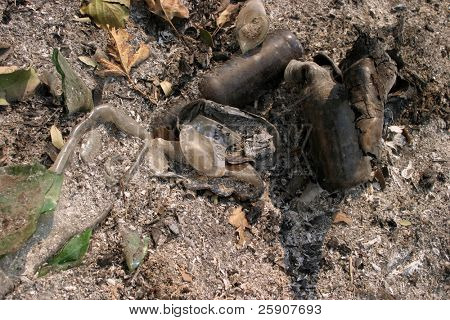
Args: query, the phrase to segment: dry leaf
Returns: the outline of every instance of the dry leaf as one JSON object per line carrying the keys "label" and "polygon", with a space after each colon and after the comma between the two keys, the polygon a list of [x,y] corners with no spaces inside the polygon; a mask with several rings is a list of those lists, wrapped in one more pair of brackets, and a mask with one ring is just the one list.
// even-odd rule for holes
{"label": "dry leaf", "polygon": [[85,64],[94,68],[98,66],[97,62],[90,57],[88,56],[79,56],[78,59]]}
{"label": "dry leaf", "polygon": [[181,270],[181,276],[183,280],[183,281],[187,282],[191,282],[193,281],[193,277],[190,274],[183,270]]}
{"label": "dry leaf", "polygon": [[334,224],[341,223],[341,222],[346,224],[349,225],[353,222],[352,221],[350,217],[344,213],[340,211],[339,211],[334,215],[333,222]]}
{"label": "dry leaf", "polygon": [[131,68],[139,64],[145,60],[150,56],[150,47],[143,43],[141,43],[138,50],[133,54],[132,49],[129,44],[130,36],[126,30],[113,28],[109,30],[111,38],[111,42],[108,53],[113,59],[109,62],[105,57],[97,56],[98,62],[105,68],[99,72],[100,75],[107,76],[111,75],[114,76],[123,76],[129,78],[130,74]]}
{"label": "dry leaf", "polygon": [[235,4],[230,4],[221,12],[216,20],[217,27],[220,28],[224,26],[230,19],[234,12],[235,13],[239,8],[239,4],[237,3]]}
{"label": "dry leaf", "polygon": [[241,206],[234,208],[232,213],[230,217],[229,218],[229,223],[235,227],[237,228],[242,227],[246,228],[245,227],[249,228],[250,226],[246,218],[244,211],[243,211]]}
{"label": "dry leaf", "polygon": [[106,28],[111,27],[124,28],[127,21],[129,17],[130,7],[130,0],[91,0],[89,4],[85,4],[80,8],[81,13],[89,16],[98,26]]}
{"label": "dry leaf", "polygon": [[221,2],[216,12],[217,13],[219,13],[226,9],[226,7],[230,4],[231,0],[221,0]]}
{"label": "dry leaf", "polygon": [[159,16],[169,21],[171,21],[174,17],[185,18],[189,18],[189,11],[186,6],[180,3],[180,0],[145,0],[148,6],[150,11]]}
{"label": "dry leaf", "polygon": [[60,150],[64,145],[64,141],[61,133],[59,129],[54,125],[53,124],[50,130],[51,139],[52,143],[56,148]]}
{"label": "dry leaf", "polygon": [[245,235],[245,229],[244,227],[240,227],[237,229],[239,236],[238,246],[242,247],[247,240],[246,236]]}
{"label": "dry leaf", "polygon": [[241,246],[245,243],[246,239],[245,234],[245,228],[250,228],[250,226],[242,209],[242,207],[238,207],[234,208],[232,213],[230,217],[229,218],[229,223],[235,227],[236,227],[239,235],[239,240],[238,245]]}
{"label": "dry leaf", "polygon": [[409,220],[403,219],[399,221],[399,224],[405,227],[411,226],[412,224]]}
{"label": "dry leaf", "polygon": [[172,84],[170,82],[166,81],[162,81],[160,84],[161,87],[165,95],[165,96],[169,96],[172,92]]}

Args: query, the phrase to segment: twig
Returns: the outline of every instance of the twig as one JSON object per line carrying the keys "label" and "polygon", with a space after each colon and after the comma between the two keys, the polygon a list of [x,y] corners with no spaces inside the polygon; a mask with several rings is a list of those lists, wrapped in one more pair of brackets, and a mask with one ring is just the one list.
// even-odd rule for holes
{"label": "twig", "polygon": [[349,259],[349,267],[350,281],[353,286],[353,281],[354,279],[353,274],[354,268],[353,270],[353,265],[352,256],[350,256]]}
{"label": "twig", "polygon": [[215,30],[212,35],[213,38],[221,28],[221,26],[218,26]]}

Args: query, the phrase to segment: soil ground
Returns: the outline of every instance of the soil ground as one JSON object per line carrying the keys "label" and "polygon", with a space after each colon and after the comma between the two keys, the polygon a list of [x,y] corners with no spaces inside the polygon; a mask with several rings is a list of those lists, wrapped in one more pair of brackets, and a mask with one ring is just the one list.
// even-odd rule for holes
{"label": "soil ground", "polygon": [[[145,167],[141,167],[124,191],[119,194],[113,182],[132,164],[141,145],[141,141],[126,136],[109,126],[101,126],[96,130],[102,135],[103,147],[101,155],[88,165],[80,160],[77,152],[65,178],[60,205],[72,207],[76,211],[104,210],[113,204],[112,210],[94,232],[89,250],[82,264],[76,268],[38,278],[23,277],[7,299],[406,299],[448,299],[450,290],[449,201],[450,196],[448,114],[449,52],[448,3],[437,0],[420,1],[370,0],[266,0],[265,4],[271,21],[271,30],[288,29],[294,32],[305,47],[305,61],[320,50],[327,51],[334,60],[341,61],[357,36],[357,27],[386,28],[397,26],[396,38],[385,39],[388,47],[400,45],[400,53],[407,70],[424,84],[419,102],[403,110],[393,124],[407,126],[412,140],[396,153],[385,146],[383,160],[389,173],[384,191],[376,181],[342,192],[319,192],[312,202],[305,203],[308,181],[313,180],[304,163],[291,157],[265,174],[266,192],[256,206],[202,192],[187,191],[176,179],[151,178]],[[152,56],[133,71],[132,76],[143,89],[159,93],[158,102],[152,104],[130,88],[124,79],[108,78],[103,82],[103,100],[123,110],[149,129],[158,125],[160,120],[175,113],[176,106],[199,97],[198,84],[200,77],[218,64],[217,57],[240,53],[231,26],[218,32],[213,52],[200,42],[189,44],[179,40],[167,23],[147,11],[143,3],[135,1],[127,29],[137,40],[150,43]],[[101,82],[92,69],[76,59],[81,55],[92,55],[97,48],[105,49],[107,40],[105,32],[91,24],[74,21],[79,12],[79,1],[0,0],[0,40],[14,45],[13,52],[3,64],[22,66],[33,65],[39,73],[53,69],[50,57],[53,48],[59,48],[79,75],[94,89]],[[27,101],[0,108],[0,165],[40,162],[48,166],[55,151],[51,147],[49,129],[55,123],[65,136],[87,115],[67,116],[62,107],[45,90],[41,90]],[[293,136],[289,130],[301,132],[295,93],[284,84],[262,97],[256,110],[277,126],[282,138],[284,152],[301,140],[302,135]],[[127,275],[118,227],[122,223],[131,224],[154,240],[146,259],[136,273]],[[221,1],[185,0],[191,12],[190,20],[174,22],[179,31],[189,33],[196,24],[213,31],[216,12]],[[242,204],[252,225],[246,234],[250,241],[242,248],[236,245],[237,234],[228,221],[231,209]],[[166,98],[155,84],[155,80],[173,82],[174,93]],[[332,215],[339,211],[351,217],[351,224],[333,224]]]}

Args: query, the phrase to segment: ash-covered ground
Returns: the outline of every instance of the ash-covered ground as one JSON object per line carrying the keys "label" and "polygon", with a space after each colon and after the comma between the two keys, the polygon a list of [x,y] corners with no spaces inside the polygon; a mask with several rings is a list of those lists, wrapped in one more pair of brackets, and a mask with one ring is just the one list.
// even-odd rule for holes
{"label": "ash-covered ground", "polygon": [[[82,162],[77,151],[65,177],[60,206],[79,212],[108,210],[108,215],[94,231],[90,248],[82,264],[76,268],[39,278],[24,276],[6,299],[410,299],[449,299],[449,138],[448,133],[449,33],[447,4],[438,0],[419,1],[327,0],[267,0],[265,4],[271,23],[271,30],[288,29],[295,33],[305,48],[305,61],[319,51],[325,51],[339,62],[353,43],[361,27],[383,29],[392,36],[386,38],[386,48],[397,49],[406,70],[421,83],[420,99],[402,110],[391,125],[406,125],[412,139],[397,151],[384,147],[383,162],[388,172],[384,191],[376,181],[342,192],[331,193],[312,187],[314,176],[297,150],[305,138],[296,92],[284,84],[263,96],[251,110],[264,116],[276,126],[282,138],[282,157],[274,168],[264,173],[266,191],[259,202],[250,204],[216,196],[208,192],[193,192],[185,189],[178,179],[151,178],[144,164],[124,190],[118,190],[113,182],[131,166],[142,144],[138,139],[128,137],[109,126],[98,127],[103,143],[102,154],[88,166]],[[103,84],[103,100],[121,109],[149,129],[158,126],[161,120],[174,115],[178,106],[199,97],[198,84],[201,76],[220,63],[224,56],[240,54],[233,28],[227,27],[217,33],[214,51],[200,42],[187,43],[179,39],[168,24],[148,11],[142,2],[134,2],[127,29],[137,40],[147,42],[151,48],[151,57],[133,71],[132,76],[140,87],[155,91],[155,80],[172,82],[175,92],[167,98],[160,92],[157,104],[147,101],[120,78],[107,78]],[[20,66],[33,65],[40,74],[45,70],[53,70],[51,55],[53,48],[59,48],[77,72],[93,90],[102,82],[89,67],[78,61],[78,55],[93,55],[97,48],[106,49],[107,34],[94,25],[73,21],[79,10],[79,1],[22,1],[0,0],[0,40],[14,44],[13,53],[3,64]],[[66,138],[72,129],[85,115],[66,116],[61,105],[43,90],[27,101],[0,109],[0,165],[40,162],[50,167],[52,151],[49,129],[55,123]],[[119,231],[120,223],[129,223],[152,239],[152,246],[146,259],[135,274],[127,274]],[[174,22],[181,32],[189,32],[191,26],[200,25],[212,31],[219,1],[185,0],[191,12],[189,20]],[[238,205],[244,206],[251,228],[245,232],[249,240],[243,247],[238,247],[236,229],[228,223],[229,212]],[[351,224],[333,223],[333,216],[337,211],[351,217]]]}

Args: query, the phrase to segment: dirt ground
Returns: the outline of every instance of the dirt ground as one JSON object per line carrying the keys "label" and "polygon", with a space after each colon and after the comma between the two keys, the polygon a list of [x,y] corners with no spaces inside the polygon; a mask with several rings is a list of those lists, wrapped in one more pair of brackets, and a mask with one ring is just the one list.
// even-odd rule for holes
{"label": "dirt ground", "polygon": [[[221,198],[210,193],[189,191],[176,179],[162,179],[151,177],[144,164],[123,192],[119,192],[115,182],[132,164],[142,144],[138,139],[128,137],[108,125],[95,129],[102,135],[103,147],[101,155],[88,165],[80,161],[78,149],[65,176],[59,207],[69,207],[78,212],[108,210],[108,215],[93,233],[90,248],[82,264],[76,268],[38,278],[24,276],[6,299],[448,299],[450,290],[449,205],[450,196],[448,90],[450,63],[449,6],[445,1],[351,0],[266,0],[265,4],[271,23],[271,30],[288,29],[295,33],[305,48],[305,61],[315,53],[324,49],[336,62],[341,60],[356,38],[358,27],[393,30],[394,36],[385,40],[387,48],[398,48],[405,70],[423,85],[417,102],[405,107],[391,125],[407,125],[411,140],[395,152],[384,143],[382,160],[387,173],[385,190],[376,181],[342,192],[329,193],[314,187],[314,178],[302,160],[290,153],[292,146],[299,145],[303,137],[295,92],[285,84],[259,99],[257,108],[253,109],[275,124],[281,135],[283,159],[271,170],[264,173],[266,191],[258,204],[240,203],[232,198]],[[123,110],[149,129],[156,127],[163,118],[174,114],[177,106],[199,97],[198,84],[201,76],[220,63],[222,57],[240,53],[231,26],[218,32],[213,51],[200,42],[186,43],[175,36],[169,25],[149,12],[142,3],[134,1],[127,29],[137,40],[147,42],[151,48],[151,57],[133,71],[132,76],[144,90],[159,90],[154,81],[168,80],[174,84],[174,93],[166,98],[160,90],[157,103],[151,103],[129,87],[125,79],[107,78],[103,84],[103,100]],[[91,24],[74,21],[79,12],[79,1],[0,0],[0,40],[14,44],[13,52],[3,64],[35,67],[38,73],[52,69],[51,50],[58,47],[76,71],[93,90],[103,81],[94,74],[94,70],[76,59],[81,55],[93,55],[96,49],[106,47],[107,37],[105,32]],[[61,105],[43,89],[27,101],[0,108],[0,165],[39,162],[50,167],[53,153],[48,129],[55,123],[66,138],[74,126],[87,115],[66,116]],[[135,274],[127,274],[118,227],[121,223],[131,224],[153,240],[148,256]],[[192,26],[200,25],[212,31],[220,0],[184,0],[191,13],[189,20],[174,22],[180,32],[192,32]],[[239,205],[243,206],[252,225],[247,232],[248,242],[242,248],[236,245],[237,234],[228,221],[230,210]],[[351,224],[334,224],[332,216],[340,211],[351,218]],[[387,134],[384,141],[390,141],[392,135]]]}

